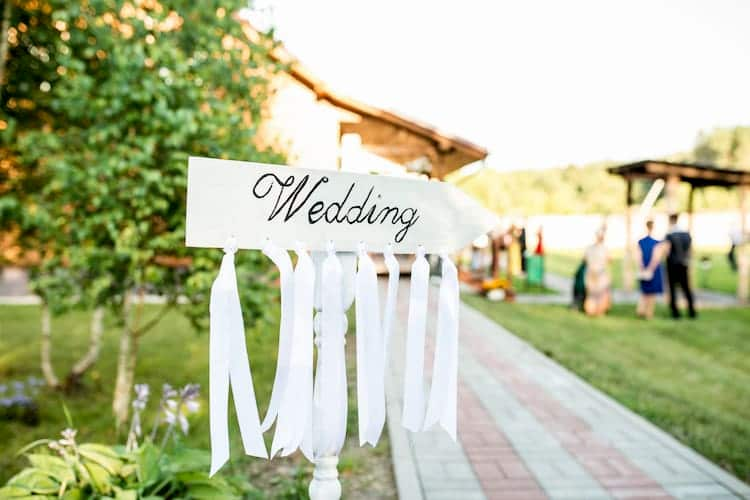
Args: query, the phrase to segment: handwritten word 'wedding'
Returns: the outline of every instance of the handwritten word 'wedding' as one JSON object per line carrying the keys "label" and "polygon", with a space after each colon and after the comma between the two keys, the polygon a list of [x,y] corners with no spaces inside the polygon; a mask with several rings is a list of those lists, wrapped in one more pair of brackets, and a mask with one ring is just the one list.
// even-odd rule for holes
{"label": "handwritten word 'wedding'", "polygon": [[287,222],[308,205],[307,218],[310,224],[315,224],[323,220],[328,223],[349,224],[379,224],[388,223],[402,226],[394,235],[395,242],[399,243],[403,241],[409,229],[420,219],[415,208],[404,208],[376,205],[382,196],[377,193],[372,201],[374,187],[370,188],[360,204],[349,200],[356,187],[356,182],[352,182],[342,201],[333,201],[311,200],[316,190],[323,184],[328,182],[329,178],[324,176],[308,187],[311,175],[304,175],[298,179],[295,175],[290,175],[283,179],[273,173],[267,173],[259,177],[252,189],[252,195],[259,199],[265,198],[279,187],[274,205],[268,217],[268,221],[272,221],[284,211],[283,221]]}

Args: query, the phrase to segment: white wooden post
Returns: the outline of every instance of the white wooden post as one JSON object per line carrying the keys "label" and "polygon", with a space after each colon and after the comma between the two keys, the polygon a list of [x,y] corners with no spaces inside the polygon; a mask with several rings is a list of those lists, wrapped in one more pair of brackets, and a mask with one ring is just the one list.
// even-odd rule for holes
{"label": "white wooden post", "polygon": [[626,196],[625,219],[625,243],[623,260],[622,265],[622,283],[624,291],[632,291],[634,288],[634,258],[632,233],[633,229],[633,214],[635,209],[633,199],[633,181],[627,178]]}
{"label": "white wooden post", "polygon": [[[295,249],[301,241],[311,250],[325,249],[333,241],[343,272],[342,301],[344,308],[341,319],[343,325],[346,320],[346,312],[354,301],[354,287],[357,251],[362,243],[375,252],[389,244],[396,254],[415,254],[420,248],[431,254],[460,249],[498,224],[498,217],[451,184],[412,179],[300,168],[198,157],[189,157],[185,245],[191,247],[222,248],[231,234],[240,249],[263,249],[269,241],[286,250]],[[315,468],[309,491],[312,500],[338,500],[342,494],[337,472],[338,450],[328,455],[315,457]],[[318,278],[314,303],[314,330],[319,362],[324,349],[328,349],[321,337],[322,280]],[[319,275],[327,252],[313,251],[312,257]],[[313,408],[314,422],[320,419]]]}
{"label": "white wooden post", "polygon": [[739,301],[745,303],[750,296],[750,258],[748,248],[750,241],[748,241],[748,212],[750,209],[750,186],[739,186],[740,206],[740,223],[741,243],[736,250],[738,263],[738,271],[737,296]]}
{"label": "white wooden post", "polygon": [[339,459],[337,455],[317,458],[315,462],[315,466],[312,479],[309,486],[309,495],[311,500],[340,500],[342,492],[342,487],[338,477],[337,465]]}
{"label": "white wooden post", "polygon": [[668,214],[679,213],[679,189],[680,177],[676,175],[671,174],[667,177],[665,190],[666,200],[666,207]]}
{"label": "white wooden post", "polygon": [[[309,486],[309,493],[311,500],[340,500],[342,489],[338,476],[337,466],[339,457],[335,455],[316,457],[313,476]],[[354,299],[354,280],[356,269],[356,254],[351,252],[338,252],[337,255],[342,266],[344,279],[343,288],[343,300],[345,311],[350,308]],[[315,337],[315,345],[318,350],[326,347],[322,345],[320,325],[322,308],[321,291],[322,280],[319,279],[323,262],[326,257],[326,252],[312,252],[312,256],[316,270],[315,308],[316,310],[314,323]],[[321,357],[318,353],[318,370]],[[319,420],[315,415],[313,421]],[[346,316],[342,320],[347,321]]]}

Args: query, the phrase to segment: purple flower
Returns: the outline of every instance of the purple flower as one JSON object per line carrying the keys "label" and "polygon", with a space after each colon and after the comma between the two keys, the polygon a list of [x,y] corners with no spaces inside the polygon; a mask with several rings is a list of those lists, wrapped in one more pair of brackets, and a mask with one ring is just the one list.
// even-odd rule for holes
{"label": "purple flower", "polygon": [[132,404],[133,408],[138,411],[142,411],[146,406],[150,393],[150,389],[148,384],[136,384],[134,388],[136,396]]}

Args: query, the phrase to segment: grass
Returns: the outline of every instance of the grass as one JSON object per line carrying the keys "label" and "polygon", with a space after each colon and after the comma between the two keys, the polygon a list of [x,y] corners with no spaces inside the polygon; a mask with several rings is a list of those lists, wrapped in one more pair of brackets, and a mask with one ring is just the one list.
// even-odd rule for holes
{"label": "grass", "polygon": [[563,306],[494,303],[477,296],[465,296],[465,301],[600,389],[746,482],[750,482],[750,351],[750,308],[702,310],[697,321],[667,319],[667,309],[659,308],[657,318],[647,322],[635,318],[633,306],[615,306],[607,317],[592,319]]}
{"label": "grass", "polygon": [[[61,394],[47,389],[39,395],[41,423],[37,428],[14,422],[0,421],[0,485],[27,463],[15,454],[24,445],[37,439],[56,436],[67,426],[62,404],[70,410],[80,441],[95,441],[108,443],[123,442],[125,438],[115,433],[111,408],[117,350],[118,328],[111,317],[107,317],[101,356],[97,366],[84,377],[85,390],[75,394]],[[178,310],[168,314],[155,329],[147,333],[141,342],[135,382],[151,384],[152,400],[144,420],[146,431],[150,430],[155,405],[163,382],[178,386],[194,382],[201,383],[201,412],[191,420],[192,428],[184,441],[190,446],[209,448],[208,414],[208,334],[195,333]],[[254,484],[274,498],[304,498],[313,467],[298,453],[289,458],[267,461],[245,457],[233,411],[230,410],[231,461],[222,472],[249,476]],[[39,375],[39,308],[30,306],[0,306],[0,383]],[[361,448],[356,444],[356,394],[350,390],[348,429],[349,440],[342,453],[340,470],[345,495],[358,498],[380,483],[386,489],[393,484],[386,431],[377,449]],[[253,378],[261,419],[265,414],[275,373],[278,327],[272,324],[250,330],[247,339]],[[59,377],[85,351],[88,334],[88,314],[77,312],[53,320],[53,357]],[[350,389],[354,387],[355,367],[352,360],[348,364]],[[353,360],[355,342],[347,342],[348,357]],[[156,308],[147,306],[144,316],[156,313]],[[269,450],[273,431],[265,434]]]}
{"label": "grass", "polygon": [[529,284],[525,278],[519,277],[514,277],[512,280],[512,285],[514,290],[517,294],[530,295],[553,295],[557,293],[555,290],[548,288],[543,285],[533,284]]}
{"label": "grass", "polygon": [[[732,294],[736,294],[737,274],[731,269],[725,252],[714,249],[696,249],[694,261],[695,265],[694,276],[695,284],[700,288]],[[556,250],[548,252],[545,256],[545,269],[549,272],[572,278],[583,256],[583,251]],[[610,269],[613,287],[622,289],[622,253],[613,253]],[[709,269],[704,269],[701,264],[700,259],[707,259]]]}

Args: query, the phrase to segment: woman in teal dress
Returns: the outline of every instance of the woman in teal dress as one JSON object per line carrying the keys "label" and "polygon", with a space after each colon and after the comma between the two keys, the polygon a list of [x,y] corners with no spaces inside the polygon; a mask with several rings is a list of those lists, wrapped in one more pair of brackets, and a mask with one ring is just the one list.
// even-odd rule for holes
{"label": "woman in teal dress", "polygon": [[638,247],[640,256],[639,261],[640,268],[639,276],[641,296],[640,296],[637,308],[637,314],[646,319],[653,317],[654,310],[656,301],[659,295],[663,294],[663,275],[661,261],[663,250],[663,243],[652,237],[653,227],[653,221],[650,220],[646,222],[647,236],[638,241]]}

